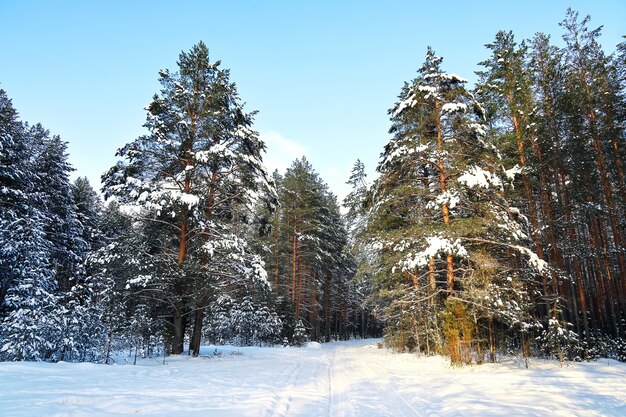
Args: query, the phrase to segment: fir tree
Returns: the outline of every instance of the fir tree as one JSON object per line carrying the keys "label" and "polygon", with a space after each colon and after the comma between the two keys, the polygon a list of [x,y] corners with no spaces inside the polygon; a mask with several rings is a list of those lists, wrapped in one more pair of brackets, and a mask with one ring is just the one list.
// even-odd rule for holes
{"label": "fir tree", "polygon": [[83,228],[82,240],[86,243],[91,251],[98,249],[103,244],[103,240],[98,223],[101,216],[102,208],[102,203],[98,194],[92,187],[89,181],[86,177],[78,177],[74,182],[72,188],[72,194],[76,209],[76,215]]}
{"label": "fir tree", "polygon": [[5,92],[0,89],[0,193],[2,197],[0,201],[0,311],[2,322],[0,333],[0,354],[8,360],[36,360],[47,359],[53,354],[57,338],[56,311],[58,307],[58,300],[55,294],[57,288],[51,264],[52,246],[45,233],[47,222],[45,207],[40,204],[45,198],[37,186],[41,178],[32,161],[28,150],[36,145],[30,130],[19,121],[17,114]]}
{"label": "fir tree", "polygon": [[19,274],[19,266],[17,262],[19,241],[22,239],[14,232],[15,226],[24,222],[30,210],[28,196],[31,191],[33,178],[28,165],[27,144],[23,125],[19,120],[17,112],[13,107],[11,102],[4,90],[0,90],[0,193],[2,197],[0,201],[0,249],[3,253],[0,257],[0,309],[3,309],[5,296]]}

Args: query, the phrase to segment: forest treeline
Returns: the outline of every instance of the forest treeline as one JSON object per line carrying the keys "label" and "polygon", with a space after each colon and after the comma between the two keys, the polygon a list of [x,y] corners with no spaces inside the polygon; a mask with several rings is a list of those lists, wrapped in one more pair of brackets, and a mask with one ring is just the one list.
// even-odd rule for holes
{"label": "forest treeline", "polygon": [[284,174],[267,172],[261,159],[266,146],[252,126],[255,112],[245,112],[228,70],[210,60],[208,48],[201,42],[179,56],[176,72],[159,71],[161,89],[146,108],[146,133],[118,150],[120,161],[102,176],[102,199],[84,177],[71,183],[65,143],[41,126],[22,122],[6,93],[0,89],[0,358],[6,360],[110,361],[111,352],[126,349],[137,355],[198,353],[202,343],[301,345],[305,340],[324,341],[385,335],[385,342],[394,349],[448,355],[455,364],[496,360],[497,354],[541,355],[572,359],[590,359],[603,355],[626,360],[626,186],[624,175],[626,112],[626,42],[609,55],[599,45],[600,29],[590,29],[588,20],[570,9],[562,23],[563,46],[557,47],[545,33],[520,42],[512,32],[500,31],[486,47],[490,58],[479,63],[478,82],[471,90],[463,77],[443,70],[443,59],[430,48],[414,79],[403,84],[397,101],[389,110],[391,138],[381,152],[375,180],[368,182],[363,164],[357,160],[348,181],[353,191],[340,203],[304,157],[293,162]]}

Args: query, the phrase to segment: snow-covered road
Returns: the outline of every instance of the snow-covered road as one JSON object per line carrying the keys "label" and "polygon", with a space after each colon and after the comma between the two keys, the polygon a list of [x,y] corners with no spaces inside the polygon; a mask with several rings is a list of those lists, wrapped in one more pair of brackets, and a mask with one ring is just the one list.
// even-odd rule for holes
{"label": "snow-covered road", "polygon": [[626,364],[604,360],[594,363],[571,364],[562,368],[551,362],[533,361],[529,370],[517,368],[513,362],[451,369],[445,359],[434,357],[420,358],[407,354],[395,354],[377,347],[374,340],[331,343],[304,348],[242,348],[220,347],[221,356],[212,357],[213,347],[204,348],[207,358],[169,357],[165,366],[161,358],[140,361],[137,366],[57,363],[0,363],[0,416],[195,416],[269,417],[278,416],[332,417],[538,415],[563,416],[626,415]]}

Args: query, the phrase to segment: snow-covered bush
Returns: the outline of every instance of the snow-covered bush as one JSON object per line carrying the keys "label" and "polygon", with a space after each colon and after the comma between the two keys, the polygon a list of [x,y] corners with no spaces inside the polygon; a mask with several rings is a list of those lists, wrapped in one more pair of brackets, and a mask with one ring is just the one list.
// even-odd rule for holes
{"label": "snow-covered bush", "polygon": [[585,360],[592,360],[604,357],[620,361],[621,362],[626,362],[626,340],[618,337],[611,337],[605,334],[598,332],[593,332],[590,337],[588,343],[585,339],[581,342],[583,358]]}
{"label": "snow-covered bush", "polygon": [[558,358],[560,362],[566,360],[580,360],[580,342],[577,334],[569,329],[572,325],[571,323],[563,323],[555,318],[550,318],[541,334],[537,339],[538,346],[541,351],[548,356]]}

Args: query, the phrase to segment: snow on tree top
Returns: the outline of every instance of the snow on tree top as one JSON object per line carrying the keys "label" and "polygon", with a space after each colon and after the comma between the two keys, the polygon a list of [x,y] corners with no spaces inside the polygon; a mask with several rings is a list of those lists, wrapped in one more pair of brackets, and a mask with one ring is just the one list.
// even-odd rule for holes
{"label": "snow on tree top", "polygon": [[432,72],[425,75],[424,74],[424,79],[428,79],[435,78],[449,81],[455,83],[466,83],[469,81],[468,80],[455,74],[451,73],[436,72]]}
{"label": "snow on tree top", "polygon": [[517,164],[515,166],[507,170],[505,169],[504,171],[505,175],[509,181],[513,181],[514,180],[516,175],[522,173],[523,170],[524,169]]}
{"label": "snow on tree top", "polygon": [[466,112],[467,110],[467,105],[464,103],[447,103],[442,106],[441,111],[442,114],[460,112]]}
{"label": "snow on tree top", "polygon": [[457,206],[460,201],[459,195],[456,191],[452,190],[446,190],[445,192],[438,195],[437,196],[434,201],[432,201],[427,204],[427,208],[434,209],[434,208],[442,206],[443,204],[447,204],[449,209],[453,209]]}
{"label": "snow on tree top", "polygon": [[549,268],[548,263],[542,259],[539,258],[538,255],[528,248],[520,246],[514,246],[515,249],[522,254],[528,257],[528,262],[530,266],[540,273],[544,273],[548,272]]}
{"label": "snow on tree top", "polygon": [[441,254],[449,254],[461,257],[467,257],[467,251],[458,238],[453,242],[447,238],[439,236],[430,236],[426,237],[426,246],[422,251],[410,255],[399,263],[403,271],[413,270],[417,267],[421,267],[426,266],[431,258],[437,257]]}
{"label": "snow on tree top", "polygon": [[234,133],[235,136],[242,138],[246,138],[255,135],[257,132],[245,126],[238,126]]}
{"label": "snow on tree top", "polygon": [[470,123],[468,126],[477,134],[480,136],[485,136],[486,134],[485,127],[483,124],[479,123]]}
{"label": "snow on tree top", "polygon": [[487,189],[494,186],[502,190],[502,182],[498,176],[477,166],[472,166],[471,168],[458,178],[458,182],[466,185],[471,188],[478,187]]}
{"label": "snow on tree top", "polygon": [[188,206],[190,208],[195,206],[198,205],[199,201],[199,197],[195,195],[182,192],[180,194],[176,195],[177,199],[183,204]]}
{"label": "snow on tree top", "polygon": [[417,103],[417,102],[414,97],[414,94],[412,90],[409,90],[409,94],[407,96],[403,101],[398,104],[392,115],[394,118],[398,116],[401,112],[407,108],[414,107]]}
{"label": "snow on tree top", "polygon": [[397,158],[423,152],[428,149],[428,146],[424,144],[413,147],[411,147],[404,145],[395,145],[397,146],[393,151],[386,155],[383,161],[382,160],[381,166],[387,165],[393,162]]}
{"label": "snow on tree top", "polygon": [[417,87],[418,91],[428,93],[423,98],[428,99],[432,97],[436,97],[437,90],[435,87],[431,86],[425,86],[421,85]]}

